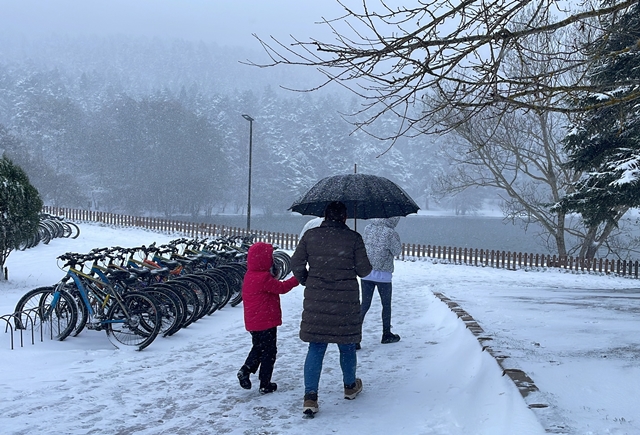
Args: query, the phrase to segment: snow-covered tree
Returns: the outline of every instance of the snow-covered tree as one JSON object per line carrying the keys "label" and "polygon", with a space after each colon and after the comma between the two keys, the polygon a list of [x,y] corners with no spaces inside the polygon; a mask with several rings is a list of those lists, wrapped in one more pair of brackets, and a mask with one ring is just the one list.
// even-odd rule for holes
{"label": "snow-covered tree", "polygon": [[583,177],[575,183],[576,192],[564,198],[559,205],[562,210],[579,212],[588,224],[596,225],[606,222],[616,222],[630,208],[640,206],[640,2],[627,13],[613,16],[609,21],[609,28],[589,51],[597,61],[589,71],[590,86],[598,88],[600,92],[585,92],[576,104],[585,111],[565,139],[565,146],[569,155],[568,164],[573,169],[584,173]]}
{"label": "snow-covered tree", "polygon": [[38,231],[39,215],[43,204],[37,191],[31,184],[24,171],[5,156],[0,159],[0,268],[3,266],[10,252]]}

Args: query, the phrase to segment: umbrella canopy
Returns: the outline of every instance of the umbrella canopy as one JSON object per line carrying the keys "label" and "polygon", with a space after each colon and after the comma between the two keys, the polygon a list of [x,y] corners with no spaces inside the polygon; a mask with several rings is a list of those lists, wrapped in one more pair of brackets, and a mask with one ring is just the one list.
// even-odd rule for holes
{"label": "umbrella canopy", "polygon": [[401,188],[393,182],[383,177],[358,173],[353,174],[341,175],[327,177],[319,181],[304,195],[292,204],[290,210],[305,215],[324,216],[324,210],[329,203],[335,201],[341,201],[347,206],[348,218],[353,219],[360,219],[381,218],[397,216],[405,216],[412,213],[416,213],[419,208],[410,196]]}

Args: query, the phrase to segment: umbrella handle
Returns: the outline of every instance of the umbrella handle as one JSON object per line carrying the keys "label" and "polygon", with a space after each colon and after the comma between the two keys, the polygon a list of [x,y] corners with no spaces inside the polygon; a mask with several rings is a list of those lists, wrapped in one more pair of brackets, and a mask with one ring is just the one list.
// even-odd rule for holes
{"label": "umbrella handle", "polygon": [[357,231],[357,203],[354,203],[354,231],[358,232]]}

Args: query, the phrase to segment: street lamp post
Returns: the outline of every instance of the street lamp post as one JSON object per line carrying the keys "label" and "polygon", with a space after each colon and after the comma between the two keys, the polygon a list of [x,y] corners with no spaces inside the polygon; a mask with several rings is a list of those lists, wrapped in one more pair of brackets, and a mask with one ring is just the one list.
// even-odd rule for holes
{"label": "street lamp post", "polygon": [[251,191],[252,169],[252,126],[254,119],[247,114],[242,114],[243,118],[250,122],[249,139],[249,155],[248,178],[248,191],[247,214],[247,223],[246,227],[248,233],[250,230],[251,208]]}

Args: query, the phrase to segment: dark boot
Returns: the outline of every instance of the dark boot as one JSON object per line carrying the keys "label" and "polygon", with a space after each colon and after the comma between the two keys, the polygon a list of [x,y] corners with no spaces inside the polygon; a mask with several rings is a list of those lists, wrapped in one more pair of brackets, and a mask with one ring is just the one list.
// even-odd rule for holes
{"label": "dark boot", "polygon": [[250,372],[249,368],[245,365],[244,364],[238,372],[237,375],[240,385],[243,389],[251,389]]}
{"label": "dark boot", "polygon": [[274,392],[277,390],[277,384],[272,382],[269,383],[265,385],[261,385],[260,389],[259,390],[261,394],[266,394]]}
{"label": "dark boot", "polygon": [[382,344],[386,344],[393,343],[400,341],[400,336],[389,331],[384,333],[383,334],[381,341]]}

